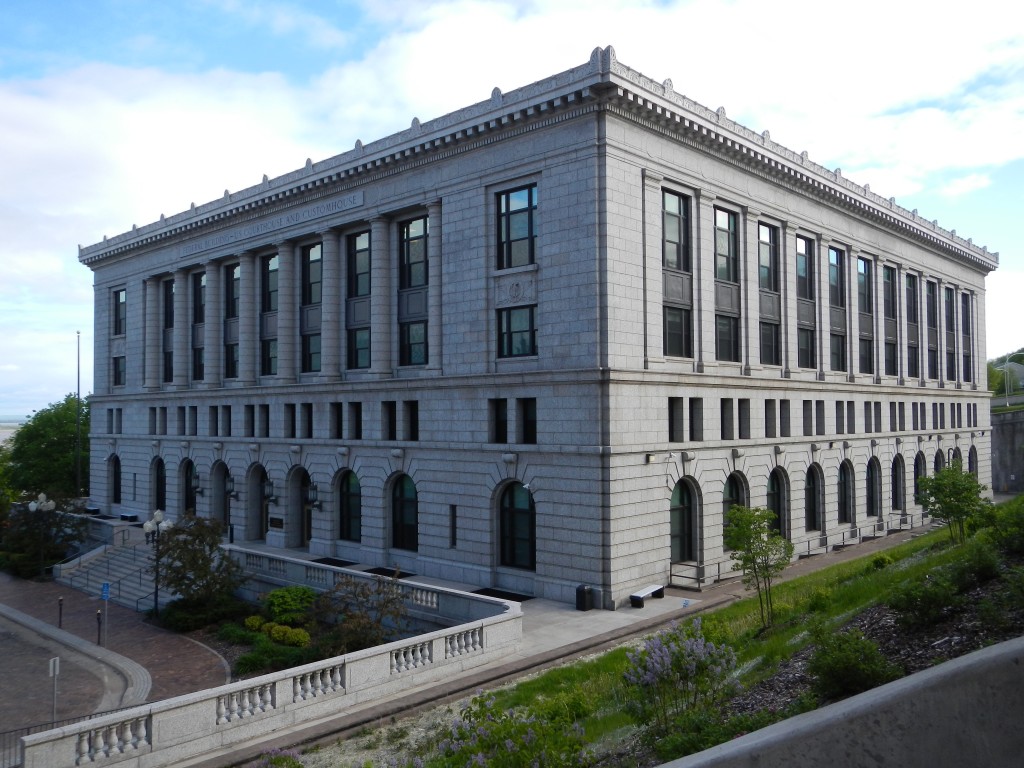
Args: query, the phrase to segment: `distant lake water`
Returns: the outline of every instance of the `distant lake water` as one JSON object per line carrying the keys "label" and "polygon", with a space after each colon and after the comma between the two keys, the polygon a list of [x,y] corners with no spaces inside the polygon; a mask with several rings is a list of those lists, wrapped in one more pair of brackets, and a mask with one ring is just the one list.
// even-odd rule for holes
{"label": "distant lake water", "polygon": [[0,422],[0,442],[6,441],[9,438],[16,432],[20,425],[16,423],[10,423]]}

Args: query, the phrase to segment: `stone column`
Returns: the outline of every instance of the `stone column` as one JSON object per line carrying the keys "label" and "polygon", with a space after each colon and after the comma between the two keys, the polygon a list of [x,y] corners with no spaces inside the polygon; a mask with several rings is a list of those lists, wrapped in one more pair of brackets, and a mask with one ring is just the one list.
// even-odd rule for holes
{"label": "stone column", "polygon": [[[780,336],[782,372],[783,377],[789,378],[798,363],[797,337],[798,315],[796,276],[796,239],[795,228],[787,221],[783,220],[780,224],[779,265],[779,285],[781,296]],[[815,336],[821,336],[819,331]]]}
{"label": "stone column", "polygon": [[342,368],[340,354],[341,350],[340,337],[340,319],[345,300],[340,287],[341,270],[338,233],[329,229],[322,233],[322,287],[321,322],[321,380],[336,380],[340,377]]}
{"label": "stone column", "polygon": [[147,390],[159,390],[161,381],[161,373],[160,368],[162,341],[160,302],[161,296],[161,280],[157,277],[150,277],[145,280],[145,317],[144,340],[145,367],[144,376],[144,385]]}
{"label": "stone column", "polygon": [[895,268],[896,280],[894,301],[897,320],[897,366],[898,384],[903,385],[907,384],[908,336],[908,326],[906,308],[906,280],[905,273],[901,264],[895,263],[891,265]]}
{"label": "stone column", "polygon": [[97,394],[111,394],[113,384],[112,365],[112,351],[111,338],[114,326],[112,293],[107,286],[94,285],[94,349],[95,353],[94,364],[94,386]]}
{"label": "stone column", "polygon": [[[984,304],[985,298],[984,293],[976,293],[971,290],[972,338],[972,362],[974,375],[972,377],[972,389],[987,389],[987,382],[979,382],[979,377],[987,376],[985,337],[985,313]],[[983,375],[981,371],[986,371]]]}
{"label": "stone column", "polygon": [[694,352],[697,372],[703,372],[707,361],[716,360],[715,347],[715,231],[714,210],[715,194],[702,190],[697,190],[695,204],[696,232],[693,253],[694,299],[694,310],[692,316],[694,331]]}
{"label": "stone column", "polygon": [[205,379],[206,388],[220,388],[223,384],[223,370],[224,290],[222,278],[223,271],[221,263],[211,261],[206,266],[206,299],[204,331]]}
{"label": "stone column", "polygon": [[945,323],[944,288],[942,279],[937,276],[934,281],[936,285],[936,301],[937,347],[938,367],[937,374],[938,386],[943,389],[946,384],[946,365],[945,361],[946,345],[945,335],[946,331]]}
{"label": "stone column", "polygon": [[871,278],[873,330],[874,335],[873,342],[873,366],[875,383],[880,383],[884,372],[884,346],[885,342],[884,323],[884,306],[882,266],[880,259],[873,255],[870,259],[872,273]]}
{"label": "stone column", "polygon": [[173,340],[173,384],[176,389],[187,389],[190,383],[191,375],[190,343],[191,327],[191,318],[189,314],[189,274],[187,270],[181,269],[174,272],[174,317]]}
{"label": "stone column", "polygon": [[297,273],[298,265],[295,256],[295,245],[289,241],[284,241],[278,244],[278,310],[277,317],[278,381],[282,383],[292,383],[296,381],[297,359],[297,314],[298,310],[297,291],[298,286]]}
{"label": "stone column", "polygon": [[742,226],[737,238],[739,269],[741,318],[740,323],[742,338],[741,349],[742,371],[745,375],[750,375],[752,367],[760,370],[760,339],[759,324],[760,320],[759,249],[758,218],[760,211],[746,207],[741,207]]}
{"label": "stone column", "polygon": [[442,207],[440,199],[427,204],[428,221],[427,259],[428,263],[428,326],[427,347],[428,357],[426,369],[441,371],[442,367],[442,345],[443,333],[442,292],[443,280],[442,257]]}
{"label": "stone column", "polygon": [[819,380],[824,380],[824,372],[831,370],[830,351],[831,347],[830,334],[831,336],[829,279],[828,242],[822,235],[818,235],[815,239],[814,269],[813,280],[815,284],[815,298],[817,313],[817,340],[818,350],[817,363]]}
{"label": "stone column", "polygon": [[239,331],[239,384],[251,385],[256,382],[260,344],[258,331],[260,304],[260,289],[255,256],[252,252],[243,252],[239,258],[240,302]]}
{"label": "stone column", "polygon": [[844,251],[844,262],[843,266],[845,286],[845,304],[847,332],[846,340],[847,352],[847,379],[854,382],[859,371],[859,334],[860,330],[859,315],[859,305],[857,289],[857,273],[856,264],[859,253],[844,247],[837,249]]}
{"label": "stone column", "polygon": [[390,223],[383,216],[371,219],[371,372],[380,375],[390,375],[392,371],[391,351],[392,347],[392,319],[394,302],[391,277],[393,257],[390,240]]}
{"label": "stone column", "polygon": [[[644,352],[644,369],[650,369],[652,364],[659,368],[664,362],[664,315],[662,238],[663,234],[661,185],[664,177],[647,169],[642,169],[642,185],[644,220],[640,223],[645,236],[646,249],[642,255],[643,263],[643,295],[642,299],[645,347]],[[691,308],[691,327],[693,324],[693,312]]]}
{"label": "stone column", "polygon": [[957,388],[960,388],[963,380],[962,363],[962,344],[961,321],[960,313],[959,286],[955,285],[950,286],[953,290],[953,305],[952,309],[953,321],[953,329],[947,329],[947,332],[952,331],[953,343],[953,355],[955,374],[954,380]]}

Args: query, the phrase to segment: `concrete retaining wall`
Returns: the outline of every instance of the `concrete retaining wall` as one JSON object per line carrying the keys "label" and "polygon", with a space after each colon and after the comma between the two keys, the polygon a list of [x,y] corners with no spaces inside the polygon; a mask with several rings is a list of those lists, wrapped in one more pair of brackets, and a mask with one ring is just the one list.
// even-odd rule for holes
{"label": "concrete retaining wall", "polygon": [[1024,493],[1024,411],[992,414],[992,491],[996,493]]}
{"label": "concrete retaining wall", "polygon": [[667,764],[665,768],[756,768],[785,765],[790,768],[896,766],[903,768],[941,768],[945,766],[984,766],[994,768],[1021,766],[1024,759],[1024,638],[1018,638],[979,651],[818,710],[785,721],[705,751]]}

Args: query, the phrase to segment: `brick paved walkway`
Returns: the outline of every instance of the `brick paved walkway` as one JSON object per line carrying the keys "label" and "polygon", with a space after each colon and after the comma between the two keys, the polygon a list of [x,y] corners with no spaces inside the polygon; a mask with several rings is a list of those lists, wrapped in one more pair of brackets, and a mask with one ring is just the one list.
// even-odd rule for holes
{"label": "brick paved walkway", "polygon": [[[136,662],[150,673],[152,684],[147,701],[155,701],[224,684],[230,679],[226,662],[212,650],[186,637],[162,629],[147,622],[145,616],[111,602],[106,608],[109,624],[106,629],[106,648]],[[35,723],[40,708],[48,721],[52,698],[52,683],[48,676],[48,659],[55,655],[52,647],[32,637],[32,632],[15,632],[0,625],[0,655],[11,656],[0,665],[0,683],[4,695],[0,696],[0,731]],[[0,603],[56,627],[58,623],[58,597],[63,597],[63,629],[94,645],[97,638],[96,609],[105,609],[103,600],[54,582],[25,581],[0,572]],[[69,653],[68,664],[62,663],[59,685],[58,718],[91,713],[104,698],[110,685],[108,669],[83,657],[72,659]],[[23,698],[32,701],[32,706],[23,706]]]}

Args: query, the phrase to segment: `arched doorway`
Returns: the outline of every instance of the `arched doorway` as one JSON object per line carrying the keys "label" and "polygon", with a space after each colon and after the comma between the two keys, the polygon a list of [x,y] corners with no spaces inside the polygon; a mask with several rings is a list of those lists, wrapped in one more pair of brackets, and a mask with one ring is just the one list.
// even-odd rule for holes
{"label": "arched doorway", "polygon": [[945,468],[945,457],[941,449],[936,452],[934,459],[934,470],[936,473],[940,471]]}
{"label": "arched doorway", "polygon": [[122,481],[121,460],[117,454],[112,454],[108,461],[108,483],[110,504],[120,504],[122,500]]}
{"label": "arched doorway", "polygon": [[392,546],[397,549],[405,550],[414,552],[418,551],[418,498],[415,484],[409,476],[402,474],[392,483]]}
{"label": "arched doorway", "polygon": [[343,470],[339,477],[335,492],[336,516],[338,520],[339,530],[338,538],[346,541],[357,542],[361,541],[361,487],[358,477],[353,470]]}
{"label": "arched doorway", "polygon": [[700,524],[699,505],[694,488],[688,480],[680,479],[674,487],[670,503],[670,556],[672,562],[699,562],[699,542]]}
{"label": "arched doorway", "polygon": [[151,496],[150,503],[152,510],[166,511],[166,468],[163,459],[159,457],[155,457],[151,462],[150,473]]}
{"label": "arched doorway", "polygon": [[769,475],[767,483],[766,507],[776,515],[773,524],[774,529],[782,536],[788,538],[789,534],[788,503],[788,481],[785,472],[782,468],[776,467]]}
{"label": "arched doorway", "polygon": [[272,500],[276,501],[274,484],[263,466],[256,464],[249,470],[247,484],[247,527],[246,538],[250,540],[266,540],[269,527],[269,510]]}
{"label": "arched doorway", "polygon": [[919,496],[920,492],[919,484],[920,480],[926,476],[927,461],[924,453],[919,451],[915,457],[914,468],[914,500],[916,504],[920,504],[920,500]]}
{"label": "arched doorway", "polygon": [[901,511],[905,510],[905,465],[902,455],[897,454],[893,460],[891,471],[891,498],[892,509]]}
{"label": "arched doorway", "polygon": [[824,528],[822,494],[823,487],[820,467],[816,464],[811,464],[807,470],[805,484],[805,530],[810,531],[822,531]]}
{"label": "arched doorway", "polygon": [[521,483],[513,482],[506,485],[499,498],[499,561],[502,566],[532,571],[536,569],[536,514],[534,501],[531,492]]}
{"label": "arched doorway", "polygon": [[972,445],[969,450],[968,455],[968,471],[977,478],[978,476],[978,453],[976,447]]}
{"label": "arched doorway", "polygon": [[210,513],[211,519],[220,522],[224,529],[224,535],[228,534],[231,524],[231,503],[233,499],[234,483],[227,466],[223,461],[218,461],[212,467],[210,473]]}
{"label": "arched doorway", "polygon": [[854,524],[856,519],[855,494],[855,475],[852,463],[848,460],[844,460],[839,466],[838,485],[838,523],[843,524]]}
{"label": "arched doorway", "polygon": [[185,516],[195,516],[197,507],[197,498],[200,492],[198,488],[198,473],[194,462],[190,459],[184,459],[181,464],[179,470],[180,475],[179,480],[182,501],[181,514]]}
{"label": "arched doorway", "polygon": [[873,457],[869,460],[867,467],[866,482],[866,515],[872,517],[878,517],[881,513],[881,477],[880,466],[877,458]]}
{"label": "arched doorway", "polygon": [[299,548],[308,547],[313,534],[313,510],[318,501],[318,493],[316,487],[312,482],[309,473],[303,466],[293,467],[288,477],[286,516],[286,546],[290,548]]}

